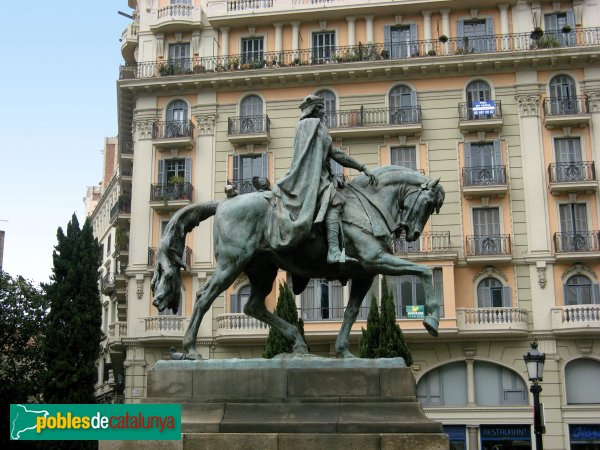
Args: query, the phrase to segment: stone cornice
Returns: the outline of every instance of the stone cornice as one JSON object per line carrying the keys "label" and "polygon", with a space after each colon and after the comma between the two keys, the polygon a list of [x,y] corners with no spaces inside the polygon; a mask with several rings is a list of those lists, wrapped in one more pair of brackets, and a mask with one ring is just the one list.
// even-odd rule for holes
{"label": "stone cornice", "polygon": [[530,117],[539,116],[540,112],[540,95],[536,94],[523,94],[517,95],[515,97],[517,101],[519,109],[519,116],[524,117]]}

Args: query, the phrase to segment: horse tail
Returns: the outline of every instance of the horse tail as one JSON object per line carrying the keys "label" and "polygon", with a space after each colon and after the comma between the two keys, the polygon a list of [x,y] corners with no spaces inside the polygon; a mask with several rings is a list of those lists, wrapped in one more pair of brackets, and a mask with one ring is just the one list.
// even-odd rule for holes
{"label": "horse tail", "polygon": [[183,231],[187,233],[197,226],[203,221],[210,217],[215,216],[217,208],[220,202],[216,201],[208,201],[208,202],[193,204],[183,208],[176,213],[171,220],[179,222],[183,227]]}

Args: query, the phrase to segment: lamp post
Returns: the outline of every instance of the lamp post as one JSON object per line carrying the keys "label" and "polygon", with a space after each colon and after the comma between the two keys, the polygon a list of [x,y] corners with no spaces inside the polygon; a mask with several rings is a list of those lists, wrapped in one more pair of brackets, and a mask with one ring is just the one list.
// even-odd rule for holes
{"label": "lamp post", "polygon": [[546,355],[537,350],[538,345],[537,342],[531,342],[531,349],[524,355],[524,359],[527,369],[530,383],[531,381],[530,391],[533,395],[534,403],[534,431],[537,450],[543,450],[543,445],[542,436],[545,432],[545,427],[542,422],[541,411],[539,399],[539,395],[543,388],[539,384],[543,379],[543,372]]}

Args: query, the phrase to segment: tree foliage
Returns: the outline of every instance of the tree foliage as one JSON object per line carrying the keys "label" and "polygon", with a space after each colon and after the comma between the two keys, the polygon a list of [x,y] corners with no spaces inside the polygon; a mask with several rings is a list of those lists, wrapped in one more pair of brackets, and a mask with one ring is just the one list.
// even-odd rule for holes
{"label": "tree foliage", "polygon": [[[393,294],[388,288],[385,276],[382,283],[381,310],[377,321],[376,306],[374,311],[372,302],[368,317],[367,330],[363,330],[360,345],[361,353],[361,357],[372,358],[384,358],[403,357],[408,367],[411,366],[413,362],[411,353],[404,339],[403,333],[396,321],[396,311]],[[372,330],[368,331],[371,326]]]}
{"label": "tree foliage", "polygon": [[[298,317],[298,313],[295,302],[294,296],[287,283],[283,282],[280,286],[278,300],[274,314],[283,319],[292,325],[297,327],[304,338],[304,325],[302,319]],[[264,350],[263,357],[269,359],[281,353],[291,353],[293,350],[293,342],[286,339],[284,335],[271,326]]]}
{"label": "tree foliage", "polygon": [[47,370],[44,393],[44,400],[49,403],[95,403],[94,386],[97,380],[96,360],[99,356],[101,336],[101,305],[97,282],[100,259],[100,248],[97,241],[93,236],[91,223],[87,219],[81,230],[77,218],[74,213],[65,233],[59,226],[57,233],[58,242],[53,253],[53,273],[50,284],[45,286],[46,294],[50,303],[50,311],[47,318],[47,329],[43,349]]}
{"label": "tree foliage", "polygon": [[9,418],[9,404],[26,403],[39,400],[42,389],[44,368],[40,350],[40,343],[44,328],[44,320],[47,309],[46,300],[41,290],[20,276],[13,278],[6,272],[0,271],[0,398],[2,402],[2,413],[0,417],[0,432],[4,437],[8,436]]}

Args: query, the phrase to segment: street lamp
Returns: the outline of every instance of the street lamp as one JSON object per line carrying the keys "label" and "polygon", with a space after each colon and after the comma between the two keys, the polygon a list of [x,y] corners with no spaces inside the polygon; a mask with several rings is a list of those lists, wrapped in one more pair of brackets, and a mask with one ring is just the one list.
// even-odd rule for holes
{"label": "street lamp", "polygon": [[530,391],[533,395],[534,401],[534,430],[537,450],[543,450],[542,434],[545,434],[545,427],[542,422],[541,411],[539,399],[539,394],[542,390],[542,388],[539,384],[543,379],[543,370],[546,357],[544,353],[540,353],[537,349],[538,345],[537,342],[532,342],[530,351],[524,355],[524,359],[527,369],[530,383],[531,381]]}

